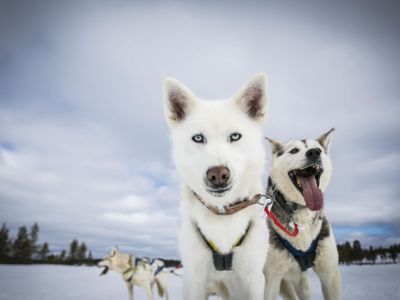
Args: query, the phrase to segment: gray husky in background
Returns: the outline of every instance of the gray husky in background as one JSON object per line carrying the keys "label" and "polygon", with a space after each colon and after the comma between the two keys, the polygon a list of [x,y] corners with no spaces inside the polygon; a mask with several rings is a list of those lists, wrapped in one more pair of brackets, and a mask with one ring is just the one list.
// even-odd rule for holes
{"label": "gray husky in background", "polygon": [[329,153],[330,142],[334,129],[332,129],[315,140],[296,140],[283,143],[271,140],[272,154],[272,163],[267,193],[274,198],[273,212],[283,224],[289,228],[295,223],[300,227],[298,235],[294,237],[287,234],[269,219],[268,224],[270,231],[270,244],[268,256],[264,271],[266,281],[265,292],[265,300],[277,299],[279,290],[285,299],[311,299],[311,293],[308,280],[305,270],[312,267],[320,278],[324,299],[340,299],[340,274],[338,268],[338,254],[332,228],[323,212],[324,198],[323,194],[330,180],[332,169]]}

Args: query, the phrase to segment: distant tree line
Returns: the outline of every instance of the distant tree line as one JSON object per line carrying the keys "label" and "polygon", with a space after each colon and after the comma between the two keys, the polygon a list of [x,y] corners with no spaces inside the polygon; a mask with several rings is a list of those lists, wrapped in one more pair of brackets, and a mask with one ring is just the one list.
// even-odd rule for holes
{"label": "distant tree line", "polygon": [[392,263],[397,263],[397,259],[400,253],[400,244],[395,244],[390,246],[386,248],[382,247],[374,248],[371,245],[369,248],[363,249],[360,241],[356,240],[352,244],[347,241],[345,243],[337,245],[339,256],[339,263],[348,265],[351,264],[374,264],[379,263],[383,264]]}
{"label": "distant tree line", "polygon": [[[84,242],[80,243],[77,239],[70,242],[68,254],[65,249],[57,254],[51,252],[50,247],[48,243],[38,244],[39,234],[39,225],[35,222],[29,230],[24,226],[19,227],[17,235],[15,238],[10,237],[8,228],[3,222],[0,232],[0,263],[16,263],[20,264],[33,263],[71,264],[84,264],[91,265],[95,264],[100,260],[92,258],[92,254]],[[385,248],[381,247],[375,248],[371,247],[363,249],[360,241],[356,240],[351,243],[347,241],[345,243],[337,245],[339,256],[339,264],[356,264],[397,263],[397,259],[400,253],[400,244],[396,244]],[[162,259],[168,264],[176,265],[178,261]]]}
{"label": "distant tree line", "polygon": [[92,254],[84,242],[80,243],[76,240],[71,241],[68,254],[64,249],[58,254],[52,253],[48,243],[38,244],[39,234],[39,225],[35,222],[29,230],[24,226],[19,227],[17,235],[15,238],[10,237],[8,228],[5,223],[3,223],[0,232],[0,263],[16,263],[20,264],[37,263],[66,264],[86,264],[91,265],[97,262],[93,259]]}

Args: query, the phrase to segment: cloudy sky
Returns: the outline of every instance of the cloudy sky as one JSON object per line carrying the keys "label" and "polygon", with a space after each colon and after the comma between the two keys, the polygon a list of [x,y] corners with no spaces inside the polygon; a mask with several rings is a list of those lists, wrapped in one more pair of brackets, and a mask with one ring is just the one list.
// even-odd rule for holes
{"label": "cloudy sky", "polygon": [[2,1],[0,5],[0,223],[6,222],[15,236],[18,227],[38,222],[41,228],[41,242],[48,241],[53,252],[66,248],[74,237],[87,243],[96,256],[102,256],[116,243],[126,251],[134,251],[140,255],[178,257],[176,236],[179,225],[179,178],[171,161],[168,128],[164,120],[162,101],[162,79],[166,76],[176,77],[192,89],[197,95],[207,99],[228,98],[254,73],[264,71],[269,79],[269,117],[264,129],[265,135],[282,140],[317,136],[333,126],[337,128],[332,147],[334,170],[333,179],[326,196],[326,212],[334,226],[338,242],[360,239],[363,245],[386,245],[400,242],[400,187],[398,183],[400,162],[399,116],[400,80],[400,10],[396,1],[277,1],[268,3],[253,1],[198,1],[155,1],[140,5],[131,1],[62,2]]}

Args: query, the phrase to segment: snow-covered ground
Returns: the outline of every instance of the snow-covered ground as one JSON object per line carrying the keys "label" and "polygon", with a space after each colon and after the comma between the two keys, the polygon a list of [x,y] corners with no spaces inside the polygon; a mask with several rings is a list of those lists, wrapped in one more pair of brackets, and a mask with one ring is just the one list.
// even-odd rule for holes
{"label": "snow-covered ground", "polygon": [[[98,300],[121,299],[128,299],[126,287],[119,274],[110,272],[105,276],[99,277],[100,269],[93,267],[86,267],[43,265],[31,265],[27,266],[17,265],[0,265],[0,300],[78,300],[94,299]],[[341,267],[343,299],[358,299],[369,300],[400,299],[400,264],[395,265],[357,266]],[[169,278],[169,292],[171,300],[177,300],[182,299],[181,292],[181,279],[171,274]],[[318,280],[311,270],[309,272],[312,285],[313,299],[322,299]],[[141,288],[135,288],[135,300],[142,300],[146,298]]]}

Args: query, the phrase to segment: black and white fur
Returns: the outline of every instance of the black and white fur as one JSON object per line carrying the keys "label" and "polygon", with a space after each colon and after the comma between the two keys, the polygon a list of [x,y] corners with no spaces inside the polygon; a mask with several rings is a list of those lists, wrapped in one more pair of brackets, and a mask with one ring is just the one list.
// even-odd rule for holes
{"label": "black and white fur", "polygon": [[[323,193],[327,187],[331,177],[332,168],[329,153],[329,147],[334,129],[332,129],[315,140],[296,140],[283,143],[271,140],[272,154],[272,163],[270,177],[269,193],[280,193],[289,207],[293,208],[292,216],[294,221],[304,227],[296,237],[290,237],[268,219],[268,225],[270,229],[270,245],[268,257],[264,270],[266,280],[265,293],[265,300],[277,299],[280,290],[284,299],[311,299],[311,293],[307,273],[301,271],[299,264],[279,240],[278,235],[285,239],[295,248],[302,251],[306,251],[317,237],[319,238],[316,251],[313,269],[320,278],[324,298],[330,300],[340,299],[340,274],[338,268],[338,254],[332,228],[322,210],[312,210],[307,207],[301,188],[296,187],[296,181],[289,176],[293,170],[302,169],[316,162],[323,171],[319,176],[319,189]],[[279,216],[281,210],[275,205],[272,210]],[[307,151],[315,152],[315,157],[311,157]]]}

